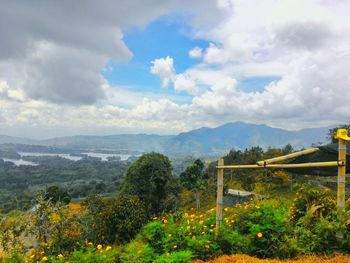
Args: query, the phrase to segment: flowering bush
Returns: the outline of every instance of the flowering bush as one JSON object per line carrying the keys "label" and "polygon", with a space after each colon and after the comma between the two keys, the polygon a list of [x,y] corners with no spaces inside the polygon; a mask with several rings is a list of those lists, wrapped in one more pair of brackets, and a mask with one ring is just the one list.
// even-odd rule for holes
{"label": "flowering bush", "polygon": [[[280,250],[280,244],[285,241],[286,228],[285,223],[288,216],[288,211],[287,207],[274,205],[269,202],[265,201],[257,203],[253,202],[249,204],[239,205],[233,208],[225,208],[224,213],[224,219],[221,226],[219,236],[215,237],[215,213],[213,209],[205,213],[194,212],[193,210],[186,212],[180,212],[170,215],[164,215],[158,218],[154,218],[154,221],[146,225],[136,239],[137,245],[135,243],[129,247],[129,253],[135,257],[139,254],[146,253],[149,260],[154,259],[160,256],[164,258],[180,251],[190,251],[193,258],[206,259],[211,258],[224,253],[247,253],[257,255],[261,257],[281,256],[285,252]],[[141,262],[149,262],[144,260]]]}
{"label": "flowering bush", "polygon": [[117,248],[112,248],[111,246],[107,246],[103,247],[100,243],[96,247],[91,244],[88,246],[74,251],[70,254],[46,255],[44,251],[37,249],[31,251],[30,254],[25,262],[31,263],[38,262],[62,263],[67,262],[76,262],[87,263],[102,262],[106,263],[113,262],[121,262],[120,257],[120,250]]}

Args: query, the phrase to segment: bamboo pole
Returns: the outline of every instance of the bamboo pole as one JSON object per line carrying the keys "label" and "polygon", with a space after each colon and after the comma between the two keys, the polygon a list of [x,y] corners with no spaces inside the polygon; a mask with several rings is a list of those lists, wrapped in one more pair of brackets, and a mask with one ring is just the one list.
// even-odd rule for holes
{"label": "bamboo pole", "polygon": [[303,155],[305,155],[313,153],[319,150],[319,148],[311,148],[309,149],[308,149],[296,152],[282,156],[277,157],[260,161],[259,161],[256,163],[260,166],[265,166],[268,164],[274,163],[287,160],[290,159]]}
{"label": "bamboo pole", "polygon": [[[223,168],[218,168],[217,173],[217,193],[216,212],[216,222],[215,235],[217,236],[219,233],[219,228],[222,221],[222,217],[223,193],[223,172],[224,172]],[[220,166],[224,166],[224,159],[222,158],[221,157],[218,161],[218,167]]]}
{"label": "bamboo pole", "polygon": [[340,138],[338,138],[338,160],[344,164],[342,166],[338,166],[338,173],[337,200],[337,205],[340,209],[341,211],[345,211],[345,190],[346,160],[346,141]]}
{"label": "bamboo pole", "polygon": [[286,168],[284,169],[293,168],[297,168],[318,167],[333,167],[338,166],[338,167],[346,165],[344,161],[329,161],[327,162],[319,162],[309,163],[289,164],[269,164],[264,166],[256,165],[218,165],[217,168],[220,169],[220,168],[225,169],[253,169],[272,168]]}

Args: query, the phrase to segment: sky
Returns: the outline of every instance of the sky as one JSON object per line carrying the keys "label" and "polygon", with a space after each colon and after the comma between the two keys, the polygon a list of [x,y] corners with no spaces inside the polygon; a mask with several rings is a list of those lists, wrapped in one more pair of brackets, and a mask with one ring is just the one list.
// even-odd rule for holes
{"label": "sky", "polygon": [[349,123],[350,119],[350,14],[350,1],[342,0],[126,0],[45,1],[0,0],[0,134],[33,138],[47,138],[80,134],[102,135],[128,133],[175,134],[202,127],[215,127],[228,122],[241,121],[292,130]]}

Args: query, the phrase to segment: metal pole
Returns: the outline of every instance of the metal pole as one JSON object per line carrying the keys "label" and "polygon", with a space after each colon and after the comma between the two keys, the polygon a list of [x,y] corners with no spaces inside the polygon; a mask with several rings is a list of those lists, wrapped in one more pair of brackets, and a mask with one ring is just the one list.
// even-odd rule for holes
{"label": "metal pole", "polygon": [[337,205],[343,212],[345,209],[345,185],[346,165],[346,141],[338,137],[338,161],[342,162],[344,164],[340,166],[338,166],[338,178],[337,197]]}
{"label": "metal pole", "polygon": [[[216,223],[215,234],[216,236],[220,233],[219,232],[220,225],[222,221],[222,217],[223,193],[223,175],[224,169],[222,168],[218,168],[217,173],[217,193],[216,212]],[[218,161],[218,166],[224,166],[224,159],[222,158],[221,157]]]}

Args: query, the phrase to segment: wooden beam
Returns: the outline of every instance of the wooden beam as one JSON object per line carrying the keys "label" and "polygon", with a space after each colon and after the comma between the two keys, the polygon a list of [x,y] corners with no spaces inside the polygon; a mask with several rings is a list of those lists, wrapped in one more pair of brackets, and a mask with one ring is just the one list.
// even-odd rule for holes
{"label": "wooden beam", "polygon": [[296,152],[282,156],[277,157],[260,161],[259,161],[256,163],[260,166],[265,166],[268,164],[279,162],[294,158],[300,156],[310,154],[315,152],[319,150],[319,148],[312,148],[308,149]]}
{"label": "wooden beam", "polygon": [[339,162],[343,162],[345,164],[342,166],[338,166],[338,173],[337,198],[337,205],[343,213],[344,210],[345,212],[345,191],[346,161],[346,141],[340,138],[338,138],[338,158]]}
{"label": "wooden beam", "polygon": [[[222,222],[222,213],[223,207],[222,209],[223,201],[223,175],[224,171],[223,168],[218,168],[217,173],[217,193],[216,212],[216,226],[215,231],[216,237],[219,233],[219,229]],[[221,167],[224,166],[224,160],[225,159],[221,158],[218,161],[218,167],[221,166]]]}
{"label": "wooden beam", "polygon": [[218,165],[217,168],[220,169],[253,169],[272,168],[286,168],[284,169],[293,168],[297,168],[318,167],[336,167],[345,166],[345,162],[343,161],[329,161],[327,162],[319,162],[309,163],[289,164],[269,164],[264,166],[256,165]]}

